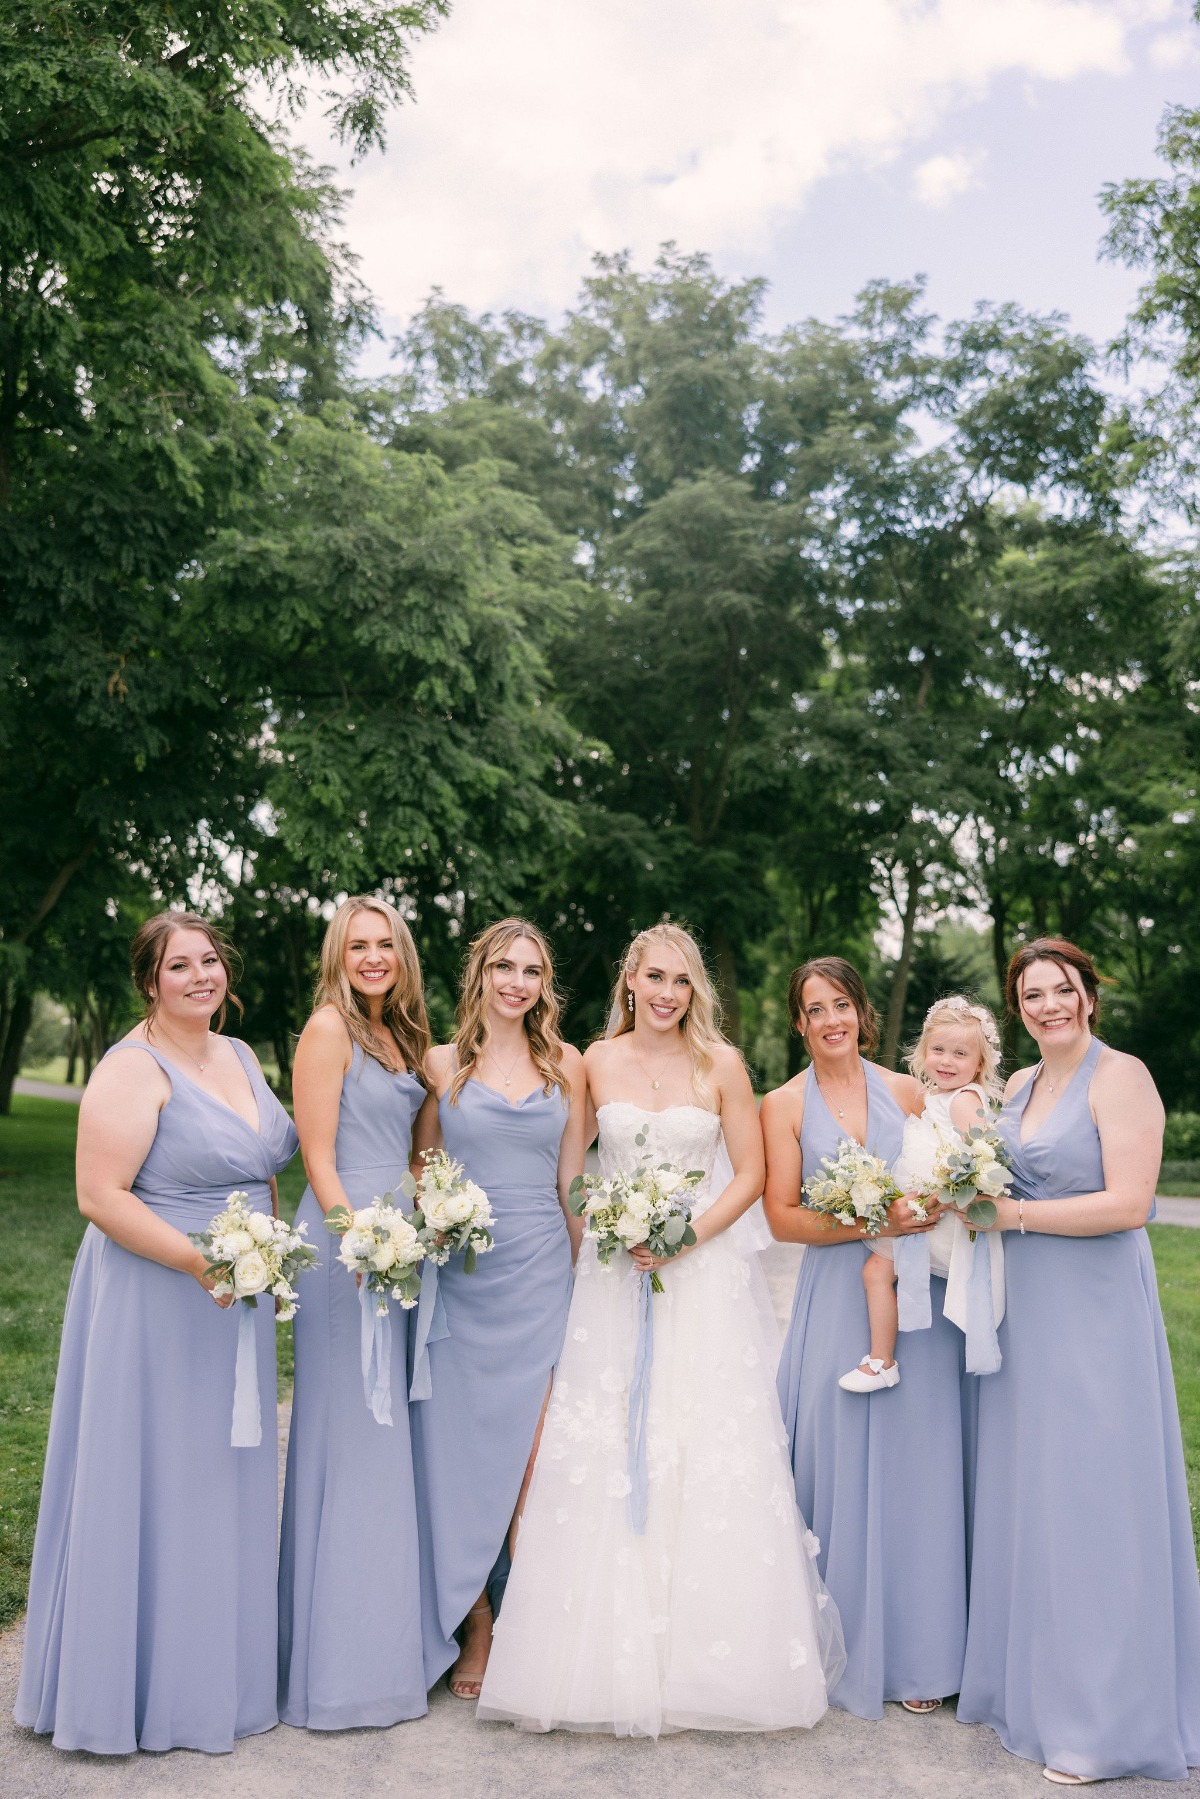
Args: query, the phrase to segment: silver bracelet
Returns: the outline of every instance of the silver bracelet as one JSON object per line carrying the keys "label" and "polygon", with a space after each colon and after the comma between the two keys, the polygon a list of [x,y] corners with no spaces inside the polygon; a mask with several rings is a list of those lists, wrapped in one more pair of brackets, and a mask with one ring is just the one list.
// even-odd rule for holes
{"label": "silver bracelet", "polygon": [[1026,1234],[1026,1229],[1023,1212],[1024,1202],[1024,1196],[1018,1198],[1018,1204],[1019,1224],[1020,1234]]}

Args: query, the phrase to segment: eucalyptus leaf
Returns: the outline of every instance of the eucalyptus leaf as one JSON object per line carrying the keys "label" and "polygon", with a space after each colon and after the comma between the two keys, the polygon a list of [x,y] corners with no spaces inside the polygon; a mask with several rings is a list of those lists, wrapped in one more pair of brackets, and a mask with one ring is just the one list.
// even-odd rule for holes
{"label": "eucalyptus leaf", "polygon": [[981,1228],[987,1228],[994,1224],[997,1216],[997,1208],[994,1202],[988,1199],[976,1199],[966,1208],[965,1217],[971,1226]]}

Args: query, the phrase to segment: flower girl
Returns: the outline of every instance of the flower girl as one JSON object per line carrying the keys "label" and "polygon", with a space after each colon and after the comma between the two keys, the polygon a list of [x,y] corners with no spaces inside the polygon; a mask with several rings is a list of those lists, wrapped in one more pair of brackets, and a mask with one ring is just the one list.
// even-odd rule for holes
{"label": "flower girl", "polygon": [[[929,1274],[947,1281],[944,1311],[968,1336],[967,1372],[992,1372],[1000,1365],[994,1334],[1004,1310],[1003,1251],[999,1234],[978,1239],[980,1272],[972,1286],[977,1237],[948,1211],[927,1235],[875,1241],[862,1269],[870,1324],[870,1350],[858,1366],[841,1377],[838,1385],[851,1392],[867,1393],[899,1384],[900,1370],[895,1358],[897,1331],[930,1327]],[[977,1175],[981,1195],[993,1184],[999,1194],[1009,1180],[1002,1162],[990,1152],[990,1120],[1001,1093],[999,1036],[993,1017],[986,1008],[957,995],[937,1001],[927,1013],[921,1036],[908,1058],[910,1071],[929,1089],[923,1113],[908,1118],[893,1178],[902,1191],[927,1194],[943,1186],[946,1148],[962,1148],[965,1133],[979,1131],[972,1147],[989,1168]]]}

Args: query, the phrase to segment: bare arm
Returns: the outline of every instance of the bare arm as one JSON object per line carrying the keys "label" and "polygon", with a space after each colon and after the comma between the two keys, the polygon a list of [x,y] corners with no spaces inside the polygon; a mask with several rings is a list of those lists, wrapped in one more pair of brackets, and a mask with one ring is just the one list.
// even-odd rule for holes
{"label": "bare arm", "polygon": [[451,1045],[440,1045],[431,1049],[425,1059],[429,1085],[426,1097],[415,1119],[412,1133],[410,1171],[415,1179],[419,1179],[423,1171],[422,1152],[442,1148],[443,1142],[439,1111],[439,1100],[445,1093],[453,1072],[453,1054]]}
{"label": "bare arm", "polygon": [[[764,1096],[759,1114],[766,1147],[766,1184],[764,1192],[764,1211],[773,1236],[780,1241],[821,1246],[866,1240],[860,1227],[837,1224],[803,1204],[803,1171],[800,1138],[803,1121],[803,1086],[790,1084]],[[931,1229],[937,1220],[938,1208],[928,1209],[926,1222],[913,1217],[906,1197],[889,1207],[890,1222],[881,1235],[896,1236]],[[913,1099],[906,1086],[902,1091],[901,1103]]]}
{"label": "bare arm", "polygon": [[[1024,1231],[1066,1237],[1091,1237],[1140,1228],[1146,1221],[1153,1202],[1161,1160],[1164,1108],[1148,1069],[1134,1057],[1105,1051],[1091,1084],[1090,1103],[1101,1141],[1105,1187],[1096,1192],[1042,1201],[1003,1199],[997,1202],[996,1229],[1019,1229],[1023,1215]],[[1009,1091],[1019,1090],[1024,1083],[1018,1073],[1009,1084]]]}
{"label": "bare arm", "polygon": [[78,1206],[81,1214],[121,1248],[196,1279],[209,1290],[212,1284],[202,1253],[183,1233],[158,1216],[130,1190],[154,1140],[161,1110],[171,1096],[171,1081],[149,1054],[132,1049],[103,1060],[94,1071],[80,1105],[76,1160]]}
{"label": "bare arm", "polygon": [[[583,1172],[588,1141],[587,1134],[590,1109],[583,1058],[572,1046],[563,1046],[563,1068],[570,1082],[569,1115],[561,1142],[558,1165],[558,1192],[571,1243],[572,1262],[577,1258],[585,1221],[571,1212],[567,1199],[572,1181]],[[590,1114],[594,1130],[594,1113]]]}
{"label": "bare arm", "polygon": [[970,1090],[964,1090],[955,1095],[950,1107],[951,1122],[960,1133],[964,1133],[973,1127],[987,1123],[987,1113],[978,1093]]}
{"label": "bare arm", "polygon": [[351,1040],[343,1022],[331,1008],[314,1013],[306,1025],[297,1044],[293,1072],[294,1116],[307,1178],[324,1212],[338,1205],[354,1210],[337,1173],[335,1152],[342,1084],[352,1060]]}
{"label": "bare arm", "polygon": [[711,1240],[740,1218],[762,1193],[765,1176],[765,1159],[762,1132],[748,1074],[737,1052],[724,1051],[719,1066],[721,1080],[721,1122],[734,1177],[720,1196],[694,1223],[698,1244]]}

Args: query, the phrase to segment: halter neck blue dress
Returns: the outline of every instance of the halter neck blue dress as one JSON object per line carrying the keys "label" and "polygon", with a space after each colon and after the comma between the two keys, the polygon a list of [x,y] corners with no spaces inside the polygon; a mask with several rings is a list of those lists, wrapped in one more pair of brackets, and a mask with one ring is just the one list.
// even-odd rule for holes
{"label": "halter neck blue dress", "polygon": [[[228,1753],[238,1737],[268,1731],[275,1723],[277,1446],[274,1427],[275,1327],[270,1297],[252,1312],[264,1426],[258,1448],[232,1448],[230,1438],[240,1305],[222,1311],[193,1278],[120,1247],[92,1224],[84,1232],[67,1299],[33,1562],[16,1719],[66,1749],[108,1754],[179,1748]],[[184,1233],[203,1231],[236,1188],[245,1191],[256,1208],[270,1211],[269,1178],[288,1163],[298,1146],[294,1128],[244,1044],[230,1039],[250,1081],[258,1107],[258,1130],[149,1045],[132,1041],[116,1044],[107,1055],[150,1054],[172,1083],[155,1138],[131,1189],[153,1212]]]}
{"label": "halter neck blue dress", "polygon": [[[900,1386],[868,1395],[846,1393],[837,1384],[839,1375],[860,1361],[870,1334],[861,1271],[870,1247],[850,1242],[805,1246],[779,1373],[779,1398],[790,1439],[798,1505],[822,1544],[817,1566],[842,1617],[847,1668],[829,1702],[865,1718],[880,1718],[884,1701],[943,1698],[959,1688],[966,1631],[966,1561],[963,1495],[962,1334],[935,1309],[931,1328],[906,1337]],[[805,1076],[801,1142],[803,1179],[818,1171],[822,1158],[835,1156],[846,1134],[829,1111],[810,1064]],[[905,1115],[876,1066],[864,1061],[868,1100],[867,1149],[891,1165],[900,1153]]]}
{"label": "halter neck blue dress", "polygon": [[[1149,1241],[1144,1228],[1090,1237],[1005,1233],[1007,1312],[1000,1329],[1002,1369],[978,1384],[969,1632],[958,1718],[991,1725],[1011,1752],[1069,1773],[1106,1778],[1132,1774],[1178,1780],[1200,1762],[1200,1596],[1175,1393]],[[1022,1144],[1021,1123],[1040,1070],[1006,1103],[999,1125],[1011,1150],[1015,1194],[1037,1201],[1100,1191],[1106,1186],[1100,1140],[1089,1104],[1089,1088],[1104,1046],[1096,1040],[1042,1126]]]}
{"label": "halter neck blue dress", "polygon": [[448,1335],[429,1343],[430,1396],[411,1407],[418,1506],[422,1535],[427,1670],[441,1672],[457,1655],[454,1632],[482,1591],[503,1551],[549,1383],[562,1346],[572,1283],[570,1241],[557,1190],[559,1152],[570,1108],[559,1088],[537,1089],[515,1105],[476,1079],[468,1079],[455,1106],[445,1096],[438,1107],[445,1149],[487,1193],[495,1215],[494,1248],[479,1257],[475,1274],[466,1275],[459,1255],[438,1272]]}
{"label": "halter neck blue dress", "polygon": [[[388,1725],[425,1714],[428,1694],[422,1651],[419,1557],[407,1400],[405,1315],[392,1302],[391,1357],[391,1426],[377,1422],[364,1397],[359,1294],[353,1275],[337,1261],[337,1242],[325,1231],[323,1211],[310,1186],[302,1198],[296,1220],[308,1220],[310,1240],[327,1245],[320,1266],[299,1277],[300,1308],[295,1321],[295,1384],[286,1476],[279,1572],[279,1712],[283,1722],[324,1730]],[[410,1160],[412,1123],[426,1093],[416,1075],[391,1072],[356,1044],[342,1087],[335,1153],[337,1172],[354,1208],[396,1190]]]}

